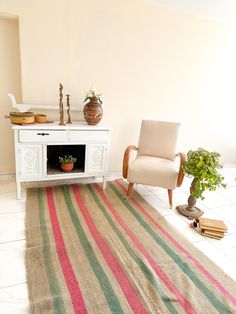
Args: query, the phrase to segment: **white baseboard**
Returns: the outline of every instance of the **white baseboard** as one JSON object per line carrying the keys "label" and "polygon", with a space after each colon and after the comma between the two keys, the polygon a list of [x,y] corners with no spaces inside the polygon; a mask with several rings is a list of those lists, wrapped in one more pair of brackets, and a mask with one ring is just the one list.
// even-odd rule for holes
{"label": "white baseboard", "polygon": [[122,173],[119,171],[110,171],[112,172],[108,172],[107,176],[107,180],[117,179],[118,178],[122,178]]}
{"label": "white baseboard", "polygon": [[14,179],[15,181],[15,174],[0,174],[0,181],[2,181]]}

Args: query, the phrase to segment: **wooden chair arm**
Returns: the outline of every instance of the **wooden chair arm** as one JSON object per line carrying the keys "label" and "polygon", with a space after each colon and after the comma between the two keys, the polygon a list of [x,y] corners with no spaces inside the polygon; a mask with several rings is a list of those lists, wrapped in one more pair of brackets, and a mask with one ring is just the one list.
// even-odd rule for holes
{"label": "wooden chair arm", "polygon": [[128,171],[128,167],[130,155],[132,150],[138,151],[137,150],[139,149],[136,146],[132,145],[131,145],[127,147],[124,154],[123,161],[123,178],[127,178]]}
{"label": "wooden chair arm", "polygon": [[177,187],[180,187],[183,181],[184,177],[184,173],[182,167],[184,163],[186,160],[186,154],[182,152],[181,152],[176,155],[180,157],[180,161],[179,172],[177,182]]}

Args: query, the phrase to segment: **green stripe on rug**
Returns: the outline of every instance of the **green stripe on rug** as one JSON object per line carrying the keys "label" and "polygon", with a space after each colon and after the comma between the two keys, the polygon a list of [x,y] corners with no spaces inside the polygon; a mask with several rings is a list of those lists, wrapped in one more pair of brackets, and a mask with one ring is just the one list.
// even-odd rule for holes
{"label": "green stripe on rug", "polygon": [[122,314],[123,312],[122,308],[116,295],[110,283],[106,274],[100,264],[87,237],[80,222],[75,209],[69,192],[69,188],[66,186],[62,187],[64,196],[70,216],[76,232],[89,262],[94,272],[101,287],[110,309],[114,314]]}
{"label": "green stripe on rug", "polygon": [[128,203],[126,199],[124,199],[123,195],[113,183],[109,182],[108,184],[116,195],[118,196],[120,200],[126,207],[136,219],[140,224],[151,236],[155,241],[174,261],[179,267],[192,281],[196,286],[207,298],[219,313],[223,314],[226,313],[230,313],[229,309],[215,296],[212,292],[196,275],[185,262],[184,263],[181,259],[158,235],[145,221],[142,217],[136,210],[135,208]]}
{"label": "green stripe on rug", "polygon": [[52,262],[50,250],[49,244],[50,245],[49,237],[47,229],[47,227],[44,210],[45,210],[44,206],[42,189],[38,189],[38,197],[39,213],[40,229],[43,242],[43,254],[45,267],[47,274],[49,286],[51,292],[52,300],[53,298],[54,309],[56,314],[66,314],[62,297],[61,298],[61,293],[58,281],[57,280]]}
{"label": "green stripe on rug", "polygon": [[88,185],[88,189],[97,205],[100,209],[102,213],[117,235],[125,248],[131,257],[140,268],[146,278],[154,287],[156,291],[157,291],[169,312],[177,314],[178,313],[176,309],[174,307],[169,297],[163,293],[163,292],[161,288],[152,273],[149,269],[144,263],[135,253],[121,232],[117,227],[111,218],[109,214],[97,196],[95,191],[94,190],[91,185]]}

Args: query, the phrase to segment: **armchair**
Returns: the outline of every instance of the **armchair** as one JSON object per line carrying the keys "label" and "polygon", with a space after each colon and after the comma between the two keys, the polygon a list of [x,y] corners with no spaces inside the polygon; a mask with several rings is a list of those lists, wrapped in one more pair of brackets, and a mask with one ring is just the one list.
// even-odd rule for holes
{"label": "armchair", "polygon": [[[172,209],[172,191],[177,187],[181,186],[184,176],[182,169],[182,166],[187,157],[182,152],[177,154],[175,152],[180,125],[179,123],[168,122],[147,120],[143,120],[142,122],[139,139],[138,147],[132,145],[127,147],[124,154],[123,163],[123,177],[129,182],[127,193],[127,197],[129,197],[132,191],[134,183],[156,186],[166,188],[168,191],[169,205]],[[133,162],[129,163],[130,155],[132,150],[137,151],[137,157]],[[180,158],[180,162],[177,170],[175,160],[178,155]]]}

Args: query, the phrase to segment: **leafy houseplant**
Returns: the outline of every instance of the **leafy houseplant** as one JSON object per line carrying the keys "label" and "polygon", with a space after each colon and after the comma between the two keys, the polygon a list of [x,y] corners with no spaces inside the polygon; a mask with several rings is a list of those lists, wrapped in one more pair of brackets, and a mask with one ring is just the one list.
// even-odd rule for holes
{"label": "leafy houseplant", "polygon": [[77,160],[76,158],[71,155],[66,155],[63,157],[59,157],[59,162],[61,166],[61,169],[66,172],[68,172],[72,170],[74,166],[74,164]]}
{"label": "leafy houseplant", "polygon": [[102,118],[103,114],[102,102],[101,97],[102,94],[98,94],[94,88],[91,88],[86,94],[84,101],[86,103],[83,109],[84,117],[86,121],[89,125],[95,125],[99,123]]}
{"label": "leafy houseplant", "polygon": [[220,154],[215,152],[210,152],[202,148],[198,148],[196,151],[190,150],[187,154],[187,159],[183,166],[183,171],[185,175],[189,177],[193,177],[190,189],[190,195],[188,199],[188,205],[183,205],[177,206],[177,210],[182,214],[190,218],[195,218],[200,216],[204,213],[195,206],[197,198],[204,199],[203,194],[206,190],[213,191],[220,187],[225,187],[227,186],[223,183],[224,177],[217,171],[223,167],[220,163]]}
{"label": "leafy houseplant", "polygon": [[92,101],[100,103],[102,106],[102,102],[101,98],[102,94],[98,94],[94,88],[90,88],[88,92],[86,94],[84,101],[85,103],[88,99],[91,102]]}

